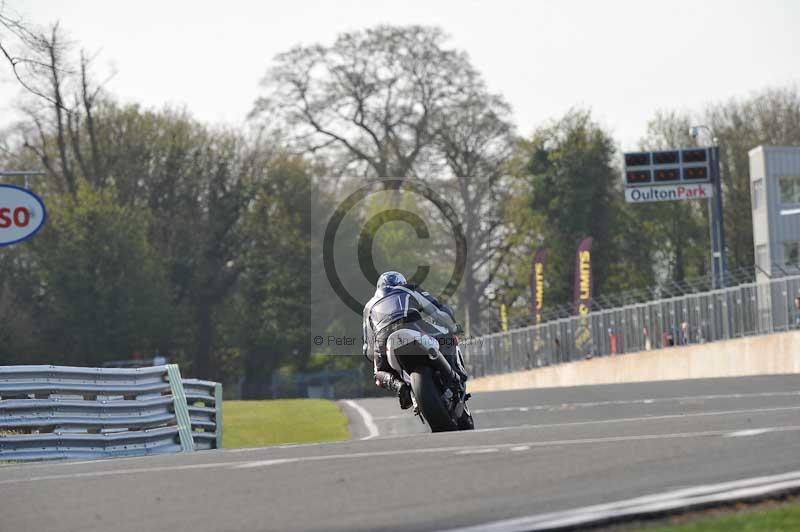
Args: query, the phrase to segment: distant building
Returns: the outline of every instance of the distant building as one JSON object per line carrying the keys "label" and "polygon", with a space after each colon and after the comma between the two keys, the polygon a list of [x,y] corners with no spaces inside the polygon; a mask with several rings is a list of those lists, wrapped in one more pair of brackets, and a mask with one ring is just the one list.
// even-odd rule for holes
{"label": "distant building", "polygon": [[759,146],[749,151],[751,194],[755,263],[757,267],[757,278],[759,282],[772,278],[800,274],[800,147],[783,147]]}
{"label": "distant building", "polygon": [[770,279],[784,278],[785,282],[774,282],[756,289],[758,303],[760,327],[778,330],[800,326],[800,311],[796,299],[800,294],[800,282],[796,279],[800,272],[800,147],[782,147],[760,146],[749,151],[750,166],[751,200],[753,226],[755,263],[757,268],[756,279],[760,284]]}

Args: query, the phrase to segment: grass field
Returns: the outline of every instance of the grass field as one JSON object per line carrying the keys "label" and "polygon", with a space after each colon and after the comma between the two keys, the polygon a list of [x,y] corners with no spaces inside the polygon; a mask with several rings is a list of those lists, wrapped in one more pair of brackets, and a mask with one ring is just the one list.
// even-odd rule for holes
{"label": "grass field", "polygon": [[640,529],[644,532],[727,532],[731,531],[742,532],[789,532],[800,531],[800,504],[795,503],[768,510],[749,510],[739,513],[710,517],[704,517],[690,523],[647,527]]}
{"label": "grass field", "polygon": [[346,417],[332,401],[313,399],[294,399],[292,400],[245,401],[224,401],[223,406],[223,448],[241,448],[290,443],[302,443],[345,440],[349,437]]}

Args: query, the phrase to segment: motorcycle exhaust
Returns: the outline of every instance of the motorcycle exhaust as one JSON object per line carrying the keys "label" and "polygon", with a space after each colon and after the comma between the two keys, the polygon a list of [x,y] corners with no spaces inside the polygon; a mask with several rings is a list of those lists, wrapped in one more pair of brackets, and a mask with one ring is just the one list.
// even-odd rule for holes
{"label": "motorcycle exhaust", "polygon": [[457,374],[439,350],[434,348],[428,348],[428,358],[432,361],[434,366],[445,375],[455,376],[457,379]]}

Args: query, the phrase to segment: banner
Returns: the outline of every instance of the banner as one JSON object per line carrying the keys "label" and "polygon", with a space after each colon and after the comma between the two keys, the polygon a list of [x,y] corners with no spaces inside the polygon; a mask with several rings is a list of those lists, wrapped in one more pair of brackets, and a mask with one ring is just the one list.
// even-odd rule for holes
{"label": "banner", "polygon": [[593,241],[593,237],[586,237],[578,245],[576,256],[576,263],[574,281],[574,303],[577,314],[582,315],[588,314],[592,295],[591,249]]}
{"label": "banner", "polygon": [[508,323],[507,312],[507,308],[505,304],[500,304],[500,320],[501,328],[503,332],[507,332],[509,328]]}
{"label": "banner", "polygon": [[575,336],[575,345],[577,353],[583,355],[592,355],[592,335],[588,315],[591,309],[592,289],[593,280],[591,266],[593,237],[586,237],[579,244],[577,249],[574,282],[574,304],[577,315],[581,317],[579,321]]}
{"label": "banner", "polygon": [[532,260],[532,265],[530,278],[531,296],[531,314],[533,318],[533,322],[538,325],[542,320],[542,314],[544,299],[544,272],[546,256],[546,250],[543,248],[538,248],[535,253]]}

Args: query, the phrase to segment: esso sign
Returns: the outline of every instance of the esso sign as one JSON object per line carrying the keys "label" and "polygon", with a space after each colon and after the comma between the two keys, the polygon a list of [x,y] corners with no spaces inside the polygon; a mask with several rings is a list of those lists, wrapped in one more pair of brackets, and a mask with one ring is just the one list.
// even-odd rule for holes
{"label": "esso sign", "polygon": [[43,226],[46,218],[46,210],[43,202],[39,197],[26,189],[11,185],[0,185],[0,246],[10,245],[30,238]]}

